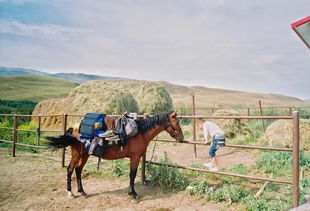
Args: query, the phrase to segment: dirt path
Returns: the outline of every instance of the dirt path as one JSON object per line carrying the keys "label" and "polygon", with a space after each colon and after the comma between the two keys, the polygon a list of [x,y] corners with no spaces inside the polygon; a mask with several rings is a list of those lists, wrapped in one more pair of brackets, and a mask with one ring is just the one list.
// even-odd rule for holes
{"label": "dirt path", "polygon": [[[83,172],[84,177],[83,180],[84,188],[89,195],[89,198],[77,197],[73,199],[68,199],[65,189],[66,185],[66,170],[60,167],[60,153],[53,153],[35,154],[22,152],[18,152],[16,158],[12,158],[6,148],[0,148],[0,210],[106,210],[210,210],[221,210],[225,209],[223,204],[215,204],[211,203],[191,197],[182,192],[178,193],[168,194],[162,193],[162,191],[153,187],[145,186],[140,184],[140,178],[136,178],[136,190],[140,196],[139,202],[133,202],[127,195],[128,180],[116,179],[99,179],[87,174],[87,172]],[[188,165],[192,163],[202,163],[208,160],[207,151],[209,147],[197,147],[198,158],[194,159],[192,146],[164,144],[157,144],[154,156],[161,157],[166,150],[173,161],[183,165]],[[222,149],[219,153],[220,162],[223,168],[239,162],[246,161],[244,165],[252,165],[253,156],[246,152],[230,151]],[[95,168],[97,159],[92,157],[87,165]],[[73,177],[73,192],[76,193],[76,181]],[[150,146],[148,155],[150,157],[152,149]],[[68,163],[70,156],[67,156],[66,163]]]}
{"label": "dirt path", "polygon": [[[194,154],[193,145],[183,144],[176,144],[157,142],[155,148],[153,158],[160,158],[164,157],[165,151],[168,155],[172,162],[187,166],[191,164],[201,164],[211,161],[208,153],[209,147],[207,144],[206,146],[200,145],[196,145],[197,154],[197,158],[194,158]],[[221,168],[228,168],[234,165],[239,164],[243,164],[246,166],[250,166],[255,164],[255,155],[251,152],[238,149],[235,149],[223,147],[217,151],[217,157]],[[152,145],[148,146],[147,159],[151,159],[153,152],[153,148],[154,142],[153,140]]]}

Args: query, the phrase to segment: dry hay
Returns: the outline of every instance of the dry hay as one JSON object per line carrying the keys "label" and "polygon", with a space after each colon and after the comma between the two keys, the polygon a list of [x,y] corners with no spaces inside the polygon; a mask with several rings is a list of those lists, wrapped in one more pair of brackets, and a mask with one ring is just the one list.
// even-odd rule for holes
{"label": "dry hay", "polygon": [[[93,111],[93,109],[105,110],[106,113],[115,113],[119,111],[114,111],[111,107],[117,106],[117,99],[130,95],[134,98],[138,106],[138,112],[143,113],[147,113],[154,114],[158,113],[165,112],[172,109],[172,100],[170,96],[164,87],[156,82],[136,81],[115,80],[111,81],[105,80],[99,81],[91,81],[84,83],[76,88],[70,93],[69,97],[75,97],[75,102],[76,111],[83,113],[90,111],[89,105]],[[91,103],[87,103],[87,101],[91,100]]]}
{"label": "dry hay", "polygon": [[[128,112],[145,113],[155,114],[165,112],[172,110],[172,99],[164,87],[156,82],[134,81],[129,81],[115,80],[111,81],[105,80],[97,81],[89,81],[78,86],[71,92],[67,98],[61,99],[52,99],[43,101],[39,103],[34,110],[33,114],[60,114],[64,113],[71,114],[84,114],[90,112],[98,112],[110,114],[121,114],[126,111]],[[44,128],[60,128],[61,122],[61,117],[45,118],[42,124]],[[73,120],[69,119],[69,126],[75,123],[71,121],[80,121],[77,119]]]}
{"label": "dry hay", "polygon": [[[212,121],[220,126],[225,132],[226,137],[229,138],[233,138],[238,137],[238,139],[246,138],[246,137],[254,135],[251,129],[247,126],[246,121],[247,120],[233,119],[216,119]],[[223,109],[221,110],[217,110],[214,114],[213,112],[213,116],[240,116],[240,113],[235,110],[231,109]]]}
{"label": "dry hay", "polygon": [[[293,145],[293,125],[291,120],[277,120],[268,126],[265,133],[262,138],[263,140],[267,140],[270,144],[270,145],[277,146],[292,147]],[[306,150],[310,150],[310,120],[306,120],[302,119],[301,121],[300,119],[300,146]]]}

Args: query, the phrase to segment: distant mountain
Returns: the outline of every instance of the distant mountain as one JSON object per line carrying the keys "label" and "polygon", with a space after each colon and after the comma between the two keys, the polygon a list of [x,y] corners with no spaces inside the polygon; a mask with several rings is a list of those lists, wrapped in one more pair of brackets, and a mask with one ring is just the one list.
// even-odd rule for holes
{"label": "distant mountain", "polygon": [[94,75],[78,73],[58,73],[56,74],[50,74],[49,76],[66,80],[77,83],[83,83],[87,81],[94,80],[116,80],[125,79],[123,78],[112,77],[102,76]]}
{"label": "distant mountain", "polygon": [[49,75],[48,73],[35,70],[30,69],[18,68],[1,67],[0,68],[0,77],[12,76],[25,75],[41,75],[45,76]]}
{"label": "distant mountain", "polygon": [[63,79],[74,83],[78,83],[80,84],[90,80],[115,80],[126,79],[124,78],[112,77],[93,75],[89,74],[75,73],[60,73],[52,74],[40,71],[29,69],[20,68],[16,68],[0,67],[0,77],[12,76],[29,75],[34,75],[49,76],[51,77]]}

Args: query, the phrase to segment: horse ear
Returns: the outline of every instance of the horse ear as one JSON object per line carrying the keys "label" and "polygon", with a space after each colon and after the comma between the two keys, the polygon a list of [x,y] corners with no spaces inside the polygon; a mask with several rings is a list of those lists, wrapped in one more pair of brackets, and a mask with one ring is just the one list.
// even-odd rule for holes
{"label": "horse ear", "polygon": [[171,118],[176,117],[177,114],[176,111],[173,111],[170,115],[170,117],[173,117]]}

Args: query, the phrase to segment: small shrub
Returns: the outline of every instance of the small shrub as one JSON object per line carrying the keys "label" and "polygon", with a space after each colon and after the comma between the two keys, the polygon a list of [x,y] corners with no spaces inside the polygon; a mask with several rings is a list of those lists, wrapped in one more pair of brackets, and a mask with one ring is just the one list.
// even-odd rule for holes
{"label": "small shrub", "polygon": [[112,174],[115,176],[120,177],[124,175],[128,172],[129,168],[129,166],[127,162],[126,164],[124,160],[115,160],[110,162]]}
{"label": "small shrub", "polygon": [[210,192],[209,196],[208,194],[208,199],[209,199],[216,202],[226,201],[230,203],[233,203],[242,201],[244,197],[246,197],[250,192],[246,189],[242,187],[238,187],[237,185],[230,185],[224,184],[222,188],[218,189],[214,192]]}
{"label": "small shrub", "polygon": [[[181,174],[177,168],[173,168],[165,166],[149,165],[147,167],[149,178],[148,179],[150,183],[151,184],[155,186],[157,185],[161,187],[164,192],[168,192],[175,191],[183,190],[188,186],[189,182],[189,180]],[[161,163],[166,164],[172,164],[166,153],[165,154],[164,158],[160,160]]]}
{"label": "small shrub", "polygon": [[301,160],[299,160],[301,168],[302,167],[304,167],[304,169],[309,170],[310,168],[310,157],[306,157],[305,155],[305,151],[306,150],[302,149],[299,154],[299,159]]}
{"label": "small shrub", "polygon": [[265,153],[261,153],[256,160],[256,166],[259,170],[260,169],[265,173],[273,173],[276,175],[278,175],[286,169],[291,168],[292,162],[292,153],[290,152],[263,152]]}
{"label": "small shrub", "polygon": [[290,208],[292,206],[290,200],[285,200],[281,199],[269,200],[273,197],[271,197],[264,195],[260,196],[259,198],[255,198],[253,195],[249,195],[242,200],[242,203],[246,206],[247,210],[252,211],[257,211],[255,210],[264,211],[275,211],[286,210]]}
{"label": "small shrub", "polygon": [[[36,134],[35,132],[19,131],[18,134],[18,142],[23,143],[31,144],[32,145],[36,145],[37,143]],[[19,126],[18,129],[31,130],[36,130],[37,128],[37,124],[33,122],[29,122]]]}
{"label": "small shrub", "polygon": [[130,112],[134,112],[139,113],[139,108],[138,104],[133,95],[129,93],[118,92],[114,95],[110,105],[106,108],[106,112],[108,113],[115,114],[121,114],[125,112],[126,111]]}
{"label": "small shrub", "polygon": [[[256,160],[256,167],[261,170],[265,173],[274,173],[274,174],[279,176],[280,175],[286,174],[291,171],[292,165],[292,161],[293,157],[291,152],[265,152],[260,154]],[[304,167],[305,169],[309,169],[310,167],[310,159],[309,157],[305,157],[304,152],[304,150],[301,150],[299,155],[300,161],[300,167]]]}
{"label": "small shrub", "polygon": [[306,177],[301,180],[300,181],[300,185],[301,183],[302,190],[299,191],[299,204],[303,204],[306,203],[305,195],[310,193],[308,191],[307,193],[307,188],[309,188],[310,186],[310,177]]}
{"label": "small shrub", "polygon": [[190,185],[186,188],[186,192],[190,195],[192,196],[196,196],[200,198],[206,197],[209,191],[211,191],[210,188],[210,187],[206,182],[202,181],[198,181],[190,183]]}
{"label": "small shrub", "polygon": [[[6,140],[10,140],[9,141],[13,139],[13,131],[8,129],[0,129],[0,139]],[[0,126],[3,127],[12,127],[12,126],[11,122],[7,119],[1,119]]]}

